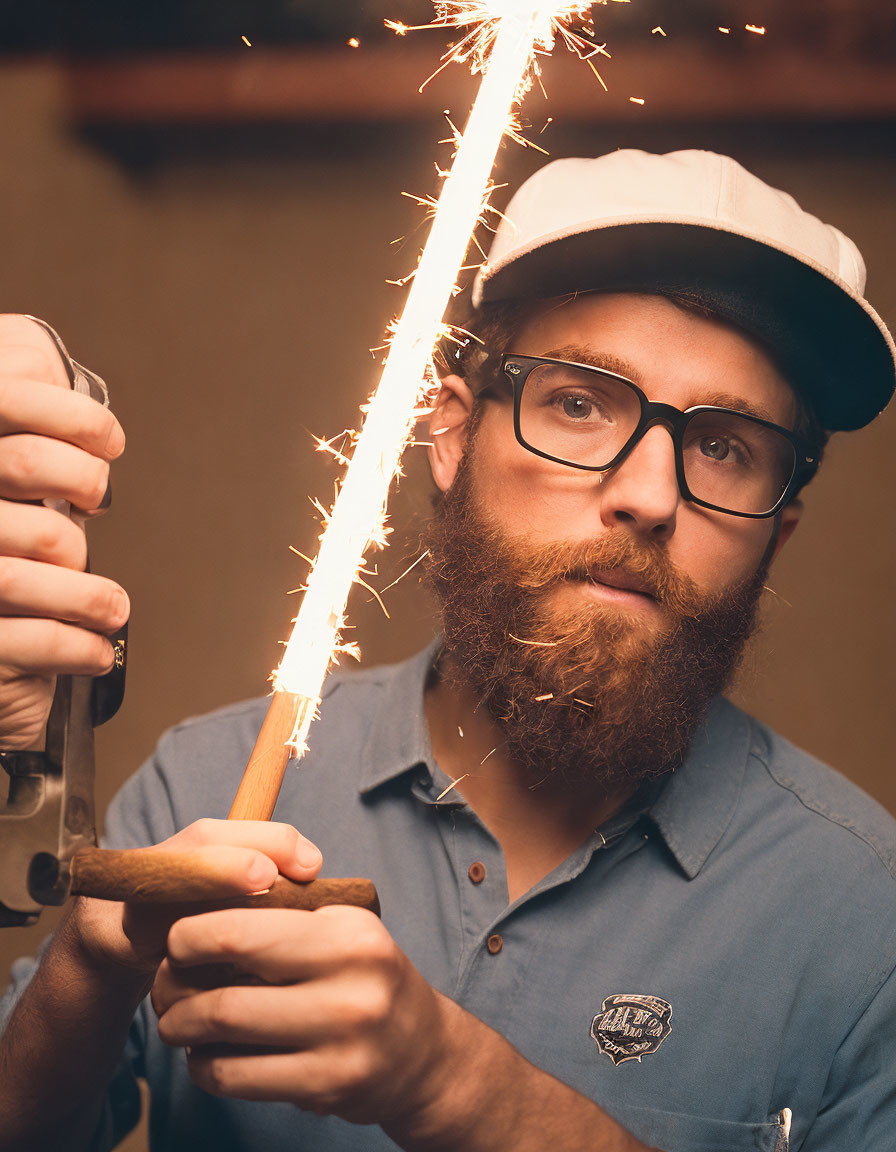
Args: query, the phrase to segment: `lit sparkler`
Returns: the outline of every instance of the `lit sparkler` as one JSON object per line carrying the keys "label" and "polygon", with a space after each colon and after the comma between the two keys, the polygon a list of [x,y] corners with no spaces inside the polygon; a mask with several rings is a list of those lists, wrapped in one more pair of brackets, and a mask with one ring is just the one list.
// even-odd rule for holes
{"label": "lit sparkler", "polygon": [[[434,209],[431,230],[415,271],[401,318],[395,323],[381,379],[367,407],[365,420],[331,513],[321,508],[325,525],[318,556],[312,566],[294,628],[274,677],[274,696],[230,814],[231,818],[270,819],[291,749],[301,757],[329,666],[340,652],[357,651],[340,640],[351,585],[361,580],[365,553],[370,545],[384,546],[386,535],[386,505],[389,489],[433,378],[431,364],[434,346],[445,330],[442,319],[475,229],[490,199],[492,166],[503,135],[518,137],[516,109],[538,73],[538,54],[550,52],[557,37],[595,68],[589,58],[606,50],[594,42],[587,0],[547,3],[542,0],[437,0],[435,26],[461,29],[463,36],[444,56],[442,67],[453,61],[465,62],[483,78],[464,133],[456,135],[456,153]],[[390,24],[399,35],[410,30],[404,25]],[[572,29],[572,20],[581,21],[581,31]]]}

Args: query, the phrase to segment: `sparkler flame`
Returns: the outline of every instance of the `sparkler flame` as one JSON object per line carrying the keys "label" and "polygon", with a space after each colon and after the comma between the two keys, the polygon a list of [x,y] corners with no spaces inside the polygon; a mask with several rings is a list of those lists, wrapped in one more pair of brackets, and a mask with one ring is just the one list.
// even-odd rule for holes
{"label": "sparkler flame", "polygon": [[[578,0],[550,4],[540,0],[437,0],[434,26],[464,29],[466,34],[443,56],[443,63],[464,62],[483,78],[464,133],[456,135],[456,153],[434,209],[431,230],[411,282],[404,309],[394,329],[380,380],[368,404],[366,417],[331,513],[324,513],[325,528],[290,639],[273,678],[275,692],[286,692],[297,698],[297,718],[289,743],[301,756],[329,666],[339,653],[354,649],[340,640],[348,594],[363,570],[364,555],[370,545],[385,546],[386,506],[389,489],[434,377],[431,365],[434,344],[447,331],[441,322],[472,237],[491,193],[490,174],[503,135],[517,135],[514,112],[538,73],[537,54],[550,51],[557,37],[584,59],[605,50],[593,42],[589,2]],[[407,26],[386,22],[400,35],[407,33]],[[582,34],[569,25],[576,19],[582,22]],[[341,446],[337,456],[347,459]]]}

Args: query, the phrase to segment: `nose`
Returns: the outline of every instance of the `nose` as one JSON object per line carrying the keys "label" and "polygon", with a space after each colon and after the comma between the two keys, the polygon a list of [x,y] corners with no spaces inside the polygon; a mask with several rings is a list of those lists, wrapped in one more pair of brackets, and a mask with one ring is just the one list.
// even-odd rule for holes
{"label": "nose", "polygon": [[667,541],[675,531],[677,511],[681,498],[676,474],[674,448],[670,433],[665,427],[658,425],[649,429],[622,462],[604,475],[600,490],[602,521],[609,528],[622,526],[659,542]]}

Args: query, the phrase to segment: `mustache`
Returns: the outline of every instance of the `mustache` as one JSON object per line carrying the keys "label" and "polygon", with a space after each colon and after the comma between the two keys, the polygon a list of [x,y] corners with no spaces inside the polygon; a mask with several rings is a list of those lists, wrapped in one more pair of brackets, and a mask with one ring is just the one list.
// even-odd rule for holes
{"label": "mustache", "polygon": [[622,529],[613,529],[600,538],[579,542],[561,542],[547,546],[529,546],[525,549],[514,549],[511,577],[518,587],[530,592],[543,591],[567,581],[602,582],[602,577],[616,577],[611,582],[649,595],[680,619],[693,619],[712,609],[718,598],[701,592],[691,577],[679,570],[670,559],[663,546],[638,539]]}

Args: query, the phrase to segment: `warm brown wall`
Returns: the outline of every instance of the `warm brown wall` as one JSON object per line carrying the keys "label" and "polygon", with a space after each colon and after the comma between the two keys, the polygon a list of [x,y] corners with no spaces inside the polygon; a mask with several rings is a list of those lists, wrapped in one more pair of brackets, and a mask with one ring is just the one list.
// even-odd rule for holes
{"label": "warm brown wall", "polygon": [[[430,141],[443,133],[438,123],[422,134],[397,128],[365,143],[356,136],[325,150],[297,129],[292,155],[182,162],[141,183],[67,134],[56,76],[50,66],[0,67],[0,308],[38,313],[57,326],[73,353],[107,377],[131,442],[115,474],[115,511],[91,532],[94,567],[123,581],[133,600],[128,698],[123,713],[99,736],[100,806],[150,751],[161,729],[182,717],[263,690],[293,608],[284,592],[302,581],[304,567],[287,548],[312,549],[316,530],[307,494],[328,495],[334,471],[312,449],[306,430],[329,434],[351,425],[376,373],[368,354],[401,297],[382,280],[409,270],[419,234],[399,253],[389,240],[416,227],[419,218],[400,191],[432,192]],[[890,411],[871,430],[834,440],[826,467],[809,493],[805,521],[773,574],[766,635],[746,677],[742,698],[783,733],[840,768],[896,812],[896,787],[886,734],[892,682],[894,536],[892,515],[896,413]],[[858,240],[871,265],[871,296],[884,316],[896,323],[896,218],[892,198],[896,161],[875,148],[799,154],[800,134],[770,131],[730,137],[732,152]],[[360,597],[352,615],[368,662],[403,656],[429,635],[426,610],[413,578],[388,594],[391,623]],[[396,508],[399,524],[426,506],[419,458]],[[7,931],[0,939],[0,974],[13,956],[33,947],[39,931]],[[629,141],[605,127],[598,136],[566,140],[558,150],[603,150]],[[674,148],[704,141],[706,133],[668,128],[658,142]],[[533,165],[535,156],[511,151],[507,172]],[[382,566],[397,576],[405,552],[395,549]]]}

